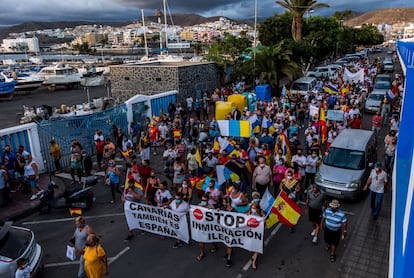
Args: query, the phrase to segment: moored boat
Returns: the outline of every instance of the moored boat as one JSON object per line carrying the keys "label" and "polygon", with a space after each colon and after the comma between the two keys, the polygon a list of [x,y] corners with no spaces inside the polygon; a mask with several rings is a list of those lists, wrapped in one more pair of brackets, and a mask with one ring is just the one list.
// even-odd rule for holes
{"label": "moored boat", "polygon": [[35,76],[42,79],[43,81],[42,85],[47,86],[50,91],[54,91],[57,86],[63,86],[66,88],[75,88],[79,86],[81,79],[81,75],[76,69],[63,63],[59,63],[55,65],[42,68]]}
{"label": "moored boat", "polygon": [[11,80],[13,81],[8,81],[4,76],[0,75],[0,100],[11,100],[13,97],[15,90],[15,86],[17,83],[17,81]]}

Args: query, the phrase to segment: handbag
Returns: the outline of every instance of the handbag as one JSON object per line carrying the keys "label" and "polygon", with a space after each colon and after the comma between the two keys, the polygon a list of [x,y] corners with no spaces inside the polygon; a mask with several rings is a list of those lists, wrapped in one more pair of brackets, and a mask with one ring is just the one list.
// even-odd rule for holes
{"label": "handbag", "polygon": [[111,183],[111,181],[109,177],[105,179],[105,185],[110,185]]}
{"label": "handbag", "polygon": [[69,260],[73,261],[76,260],[76,256],[75,247],[68,245],[67,244],[66,252],[66,256]]}

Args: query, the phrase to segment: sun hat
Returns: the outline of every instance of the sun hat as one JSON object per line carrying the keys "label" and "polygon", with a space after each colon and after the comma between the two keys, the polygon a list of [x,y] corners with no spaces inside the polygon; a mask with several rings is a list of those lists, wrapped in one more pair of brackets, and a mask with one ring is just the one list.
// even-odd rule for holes
{"label": "sun hat", "polygon": [[340,206],[340,204],[338,200],[335,199],[333,200],[329,203],[329,206],[332,208],[339,208]]}

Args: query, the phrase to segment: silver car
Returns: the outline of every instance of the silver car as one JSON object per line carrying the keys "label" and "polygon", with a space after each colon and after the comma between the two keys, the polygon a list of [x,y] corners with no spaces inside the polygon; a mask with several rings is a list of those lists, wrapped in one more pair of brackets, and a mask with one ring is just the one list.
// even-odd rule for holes
{"label": "silver car", "polygon": [[364,107],[364,110],[365,112],[374,113],[378,111],[380,111],[381,105],[383,101],[386,96],[386,92],[384,91],[372,91],[366,99]]}
{"label": "silver car", "polygon": [[41,246],[37,243],[33,232],[29,229],[21,227],[12,226],[12,222],[5,222],[0,228],[0,278],[14,278],[17,267],[17,260],[21,258],[27,259],[33,273],[37,273],[39,271],[41,264],[43,255]]}

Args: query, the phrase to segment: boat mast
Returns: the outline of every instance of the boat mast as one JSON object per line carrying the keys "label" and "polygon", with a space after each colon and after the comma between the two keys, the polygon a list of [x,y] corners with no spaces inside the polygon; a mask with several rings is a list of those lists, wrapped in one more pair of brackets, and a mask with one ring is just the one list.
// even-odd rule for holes
{"label": "boat mast", "polygon": [[167,22],[167,17],[166,4],[166,0],[163,0],[164,17],[165,25],[165,40],[166,52],[168,56],[168,40],[167,25],[168,27]]}
{"label": "boat mast", "polygon": [[162,28],[161,15],[162,15],[160,10],[158,9],[157,8],[156,15],[158,20],[159,32],[160,32],[159,35],[159,41],[160,55],[163,47],[162,42]]}
{"label": "boat mast", "polygon": [[143,30],[144,36],[145,52],[145,57],[148,58],[148,47],[147,42],[146,31],[145,22],[144,15],[144,11],[145,10],[141,9],[142,20]]}

